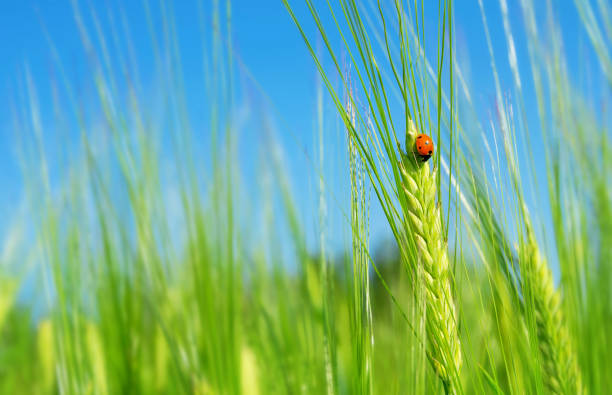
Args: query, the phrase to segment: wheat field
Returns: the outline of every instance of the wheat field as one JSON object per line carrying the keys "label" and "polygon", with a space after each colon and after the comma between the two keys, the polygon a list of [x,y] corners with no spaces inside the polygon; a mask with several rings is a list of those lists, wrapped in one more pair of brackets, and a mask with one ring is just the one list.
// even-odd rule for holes
{"label": "wheat field", "polygon": [[[607,394],[612,386],[612,123],[606,111],[612,97],[612,6],[603,0],[547,1],[529,0],[339,1],[287,0],[274,1],[301,50],[311,60],[313,92],[312,129],[305,135],[285,130],[286,119],[257,80],[232,37],[237,29],[235,14],[245,2],[194,1],[192,10],[200,25],[187,28],[178,21],[173,1],[143,2],[139,14],[125,14],[120,6],[107,5],[102,15],[91,2],[73,0],[71,11],[87,73],[74,77],[60,39],[41,27],[51,78],[41,78],[24,61],[15,73],[9,139],[23,184],[18,207],[0,226],[0,394],[537,394]],[[139,58],[131,35],[140,24],[149,35],[150,56]],[[571,20],[580,30],[580,54],[567,39],[571,32],[559,7],[572,7]],[[462,38],[470,25],[477,25],[481,40],[467,50]],[[435,148],[423,154],[416,140],[430,138]],[[202,61],[194,68],[185,52],[197,51]],[[470,56],[487,67],[470,74]],[[475,19],[463,20],[469,3]]]}

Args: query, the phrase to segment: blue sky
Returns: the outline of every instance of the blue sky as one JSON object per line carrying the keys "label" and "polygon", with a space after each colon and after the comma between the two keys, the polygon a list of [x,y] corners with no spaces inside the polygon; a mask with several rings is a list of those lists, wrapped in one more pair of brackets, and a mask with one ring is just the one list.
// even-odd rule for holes
{"label": "blue sky", "polygon": [[[276,135],[288,159],[288,170],[292,176],[299,205],[303,207],[303,220],[310,229],[315,226],[316,181],[311,159],[315,158],[315,101],[317,85],[316,69],[294,24],[280,1],[261,1],[237,0],[232,2],[233,42],[236,53],[270,100],[264,107],[272,114],[272,121],[276,127]],[[22,199],[22,184],[17,162],[14,132],[11,126],[11,103],[18,97],[20,77],[26,63],[35,81],[41,86],[40,99],[43,119],[51,117],[51,98],[44,86],[51,76],[52,60],[50,49],[43,34],[43,24],[56,45],[72,84],[77,85],[86,78],[89,68],[74,19],[70,1],[38,0],[4,1],[0,5],[0,36],[2,40],[2,61],[0,67],[0,188],[0,235]],[[474,101],[484,120],[493,110],[495,89],[477,0],[455,0],[455,20],[457,57],[464,67]],[[130,24],[139,64],[145,78],[153,63],[148,32],[140,1],[79,1],[84,15],[92,7],[104,22],[109,9],[115,15],[119,14],[118,4],[122,3]],[[556,1],[556,12],[562,28],[570,66],[579,81],[581,68],[588,64],[598,74],[599,70],[593,60],[591,48],[580,22],[572,0]],[[173,5],[181,43],[184,73],[197,82],[201,79],[200,38],[196,1],[176,1]],[[331,103],[326,100],[326,112],[326,181],[332,185],[345,171],[343,139]],[[494,51],[497,58],[502,89],[513,94],[511,74],[508,68],[506,42],[504,38],[499,1],[484,0]],[[509,11],[525,93],[526,107],[533,110],[533,100],[522,19],[518,1],[508,0]],[[242,75],[239,97],[252,96],[254,102],[263,101],[262,94],[253,82]],[[258,153],[245,143],[241,148],[242,157],[247,164],[258,161]],[[299,1],[294,1],[299,18],[310,21],[305,8]],[[197,97],[199,84],[189,84],[187,97]],[[245,126],[244,141],[256,141],[261,135],[251,134]],[[375,217],[374,232],[383,232],[384,222]],[[435,13],[426,14],[426,26],[434,26]],[[330,212],[337,212],[339,202],[331,200],[328,204]],[[536,1],[538,15],[543,16],[543,2]],[[528,119],[535,124],[535,111],[528,111]],[[306,23],[307,31],[314,37],[313,24]],[[342,228],[340,223],[331,224],[332,231]],[[324,1],[316,1],[323,11],[326,7]],[[246,179],[254,175],[246,170]]]}

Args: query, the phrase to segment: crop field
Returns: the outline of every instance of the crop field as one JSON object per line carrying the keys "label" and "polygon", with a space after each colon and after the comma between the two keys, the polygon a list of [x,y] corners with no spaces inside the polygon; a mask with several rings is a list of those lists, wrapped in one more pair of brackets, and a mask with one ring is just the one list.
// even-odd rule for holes
{"label": "crop field", "polygon": [[3,92],[0,109],[0,216],[0,394],[608,394],[612,389],[612,116],[612,5],[607,0],[369,0],[99,1],[0,3],[0,32],[7,46],[0,75]]}

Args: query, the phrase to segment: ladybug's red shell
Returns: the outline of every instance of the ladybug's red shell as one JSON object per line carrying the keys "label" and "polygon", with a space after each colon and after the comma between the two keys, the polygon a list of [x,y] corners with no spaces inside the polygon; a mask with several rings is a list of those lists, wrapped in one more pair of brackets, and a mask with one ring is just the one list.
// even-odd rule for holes
{"label": "ladybug's red shell", "polygon": [[417,153],[425,160],[430,158],[434,151],[434,145],[432,139],[428,136],[424,134],[420,134],[416,136],[415,144],[415,148]]}

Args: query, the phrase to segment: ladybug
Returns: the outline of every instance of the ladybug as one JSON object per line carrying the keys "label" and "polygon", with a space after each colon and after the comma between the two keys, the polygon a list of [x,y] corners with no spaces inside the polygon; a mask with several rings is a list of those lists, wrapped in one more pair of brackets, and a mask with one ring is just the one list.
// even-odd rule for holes
{"label": "ladybug", "polygon": [[419,156],[422,161],[425,162],[431,157],[434,151],[434,145],[432,139],[428,135],[424,134],[418,134],[415,140],[415,151]]}

